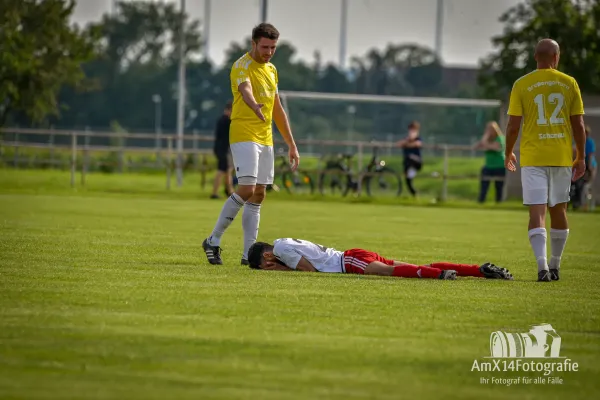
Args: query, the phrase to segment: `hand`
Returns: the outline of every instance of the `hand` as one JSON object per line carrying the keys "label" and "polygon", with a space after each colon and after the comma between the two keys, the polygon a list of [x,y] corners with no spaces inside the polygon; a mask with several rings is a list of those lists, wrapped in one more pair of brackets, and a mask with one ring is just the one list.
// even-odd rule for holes
{"label": "hand", "polygon": [[508,155],[505,159],[505,166],[510,172],[514,172],[516,171],[517,159],[514,153],[511,153],[509,157]]}
{"label": "hand", "polygon": [[290,166],[292,171],[296,171],[299,165],[300,159],[300,157],[297,148],[294,146],[289,148],[288,153]]}
{"label": "hand", "polygon": [[267,270],[271,270],[275,269],[276,265],[274,262],[268,261],[267,261],[263,267],[262,269]]}
{"label": "hand", "polygon": [[585,160],[581,159],[576,159],[573,164],[573,172],[572,181],[574,182],[578,180],[585,174],[586,168]]}
{"label": "hand", "polygon": [[267,261],[263,267],[261,268],[264,270],[283,271],[291,271],[292,269],[280,263],[271,261]]}
{"label": "hand", "polygon": [[261,108],[265,105],[261,103],[257,103],[253,108],[254,113],[256,114],[258,118],[265,122],[266,120],[261,110]]}

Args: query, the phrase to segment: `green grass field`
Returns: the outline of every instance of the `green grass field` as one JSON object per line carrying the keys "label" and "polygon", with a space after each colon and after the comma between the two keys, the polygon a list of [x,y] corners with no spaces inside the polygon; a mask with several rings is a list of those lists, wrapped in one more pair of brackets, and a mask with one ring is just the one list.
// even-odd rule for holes
{"label": "green grass field", "polygon": [[[166,194],[163,177],[144,177],[132,175],[90,176],[88,189],[70,189],[66,172],[0,170],[0,398],[127,399],[396,399],[400,398],[521,399],[597,398],[600,391],[600,216],[596,214],[572,214],[571,233],[563,262],[561,281],[544,284],[535,282],[536,268],[526,235],[527,216],[525,209],[454,208],[291,200],[274,195],[262,209],[260,239],[269,241],[281,236],[299,237],[342,249],[359,246],[414,263],[448,261],[481,263],[487,259],[511,269],[516,281],[489,281],[471,278],[448,281],[389,278],[348,275],[253,271],[239,265],[242,231],[239,217],[223,238],[225,266],[208,266],[199,244],[210,231],[223,202],[207,200],[195,180]],[[474,361],[488,361],[490,334],[495,331],[526,332],[533,323],[550,323],[562,337],[561,355],[579,364],[578,372],[553,372],[564,380],[562,384],[501,385],[480,383],[480,378],[539,377],[541,372],[471,372]]]}

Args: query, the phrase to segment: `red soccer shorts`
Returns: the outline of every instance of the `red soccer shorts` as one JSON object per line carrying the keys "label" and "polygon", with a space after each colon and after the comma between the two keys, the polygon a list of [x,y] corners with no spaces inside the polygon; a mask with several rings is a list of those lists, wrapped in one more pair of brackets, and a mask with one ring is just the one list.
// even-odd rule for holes
{"label": "red soccer shorts", "polygon": [[394,260],[387,259],[374,252],[362,249],[349,249],[344,252],[344,260],[343,260],[346,273],[363,274],[366,267],[371,263],[377,261],[392,266],[394,265]]}

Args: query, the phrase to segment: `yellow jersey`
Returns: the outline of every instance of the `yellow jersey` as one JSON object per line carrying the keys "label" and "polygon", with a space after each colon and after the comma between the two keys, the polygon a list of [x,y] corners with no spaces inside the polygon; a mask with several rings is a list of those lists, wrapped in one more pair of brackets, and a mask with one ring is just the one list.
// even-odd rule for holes
{"label": "yellow jersey", "polygon": [[[249,141],[264,145],[273,146],[272,132],[272,118],[275,101],[275,97],[278,92],[278,75],[275,66],[271,63],[258,63],[247,52],[233,64],[230,75],[231,87],[233,98],[230,131],[230,143],[245,142]],[[265,118],[265,122],[261,121],[250,107],[245,103],[239,90],[239,85],[246,81],[251,83],[253,95],[257,103],[264,104],[261,110]]]}
{"label": "yellow jersey", "polygon": [[523,117],[523,123],[520,147],[520,166],[572,166],[573,160],[572,143],[573,139],[570,116],[585,114],[579,86],[574,78],[554,69],[538,69],[516,80],[511,91],[508,115]]}

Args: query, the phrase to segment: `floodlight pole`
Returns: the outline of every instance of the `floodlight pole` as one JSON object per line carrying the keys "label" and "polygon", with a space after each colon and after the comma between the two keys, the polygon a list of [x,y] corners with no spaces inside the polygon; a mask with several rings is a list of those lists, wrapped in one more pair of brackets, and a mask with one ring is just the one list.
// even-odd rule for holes
{"label": "floodlight pole", "polygon": [[264,23],[267,22],[268,10],[268,0],[261,0],[261,8],[260,21]]}
{"label": "floodlight pole", "polygon": [[185,60],[185,0],[180,0],[180,23],[179,46],[179,65],[178,88],[177,119],[177,153],[176,168],[177,186],[182,186],[183,176],[183,142],[184,120],[185,101],[186,97],[185,82],[186,69]]}
{"label": "floodlight pole", "polygon": [[442,34],[443,30],[444,8],[444,0],[437,0],[436,26],[435,37],[435,51],[438,58],[441,63],[442,60]]}
{"label": "floodlight pole", "polygon": [[348,4],[347,0],[341,0],[341,8],[340,25],[339,62],[340,70],[344,70],[345,68],[347,40],[347,26],[348,8]]}
{"label": "floodlight pole", "polygon": [[211,8],[211,0],[204,0],[204,45],[203,50],[205,62],[209,60],[209,46],[210,30]]}

